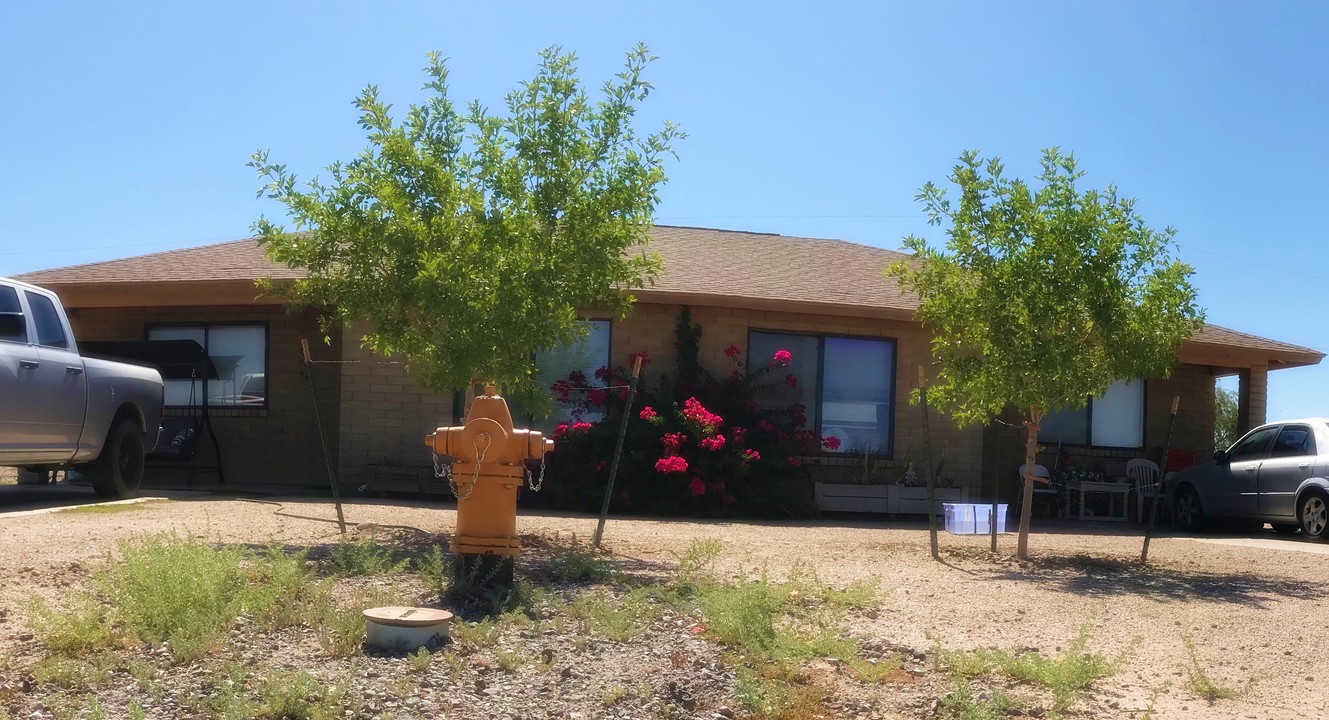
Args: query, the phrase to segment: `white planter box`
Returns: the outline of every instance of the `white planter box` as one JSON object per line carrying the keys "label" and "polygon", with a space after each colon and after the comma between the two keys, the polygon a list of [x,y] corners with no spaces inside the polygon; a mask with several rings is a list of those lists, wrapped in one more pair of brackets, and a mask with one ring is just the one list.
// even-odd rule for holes
{"label": "white planter box", "polygon": [[815,498],[819,508],[823,511],[892,513],[890,494],[899,488],[895,485],[865,485],[830,483],[817,483],[815,487]]}
{"label": "white planter box", "polygon": [[[927,515],[926,488],[897,485],[866,485],[831,483],[817,483],[815,487],[816,501],[821,511]],[[968,503],[969,494],[967,488],[936,488],[934,514],[941,515],[944,503]]]}
{"label": "white planter box", "polygon": [[[927,487],[906,487],[900,486],[899,503],[892,512],[896,514],[927,515]],[[943,515],[943,503],[968,503],[968,488],[935,488],[935,504],[933,508],[933,515]]]}

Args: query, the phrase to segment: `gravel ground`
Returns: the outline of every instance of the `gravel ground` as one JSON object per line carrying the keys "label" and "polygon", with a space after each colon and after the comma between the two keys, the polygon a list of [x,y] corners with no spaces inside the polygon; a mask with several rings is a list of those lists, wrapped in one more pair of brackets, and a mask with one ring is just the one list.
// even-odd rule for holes
{"label": "gravel ground", "polygon": [[[880,610],[855,619],[852,630],[869,652],[906,657],[907,678],[869,690],[851,683],[834,699],[835,717],[930,717],[934,700],[946,692],[948,680],[921,659],[933,649],[1033,648],[1055,656],[1087,626],[1090,650],[1116,660],[1121,672],[1099,682],[1074,714],[1081,717],[1234,718],[1301,718],[1317,716],[1329,702],[1319,650],[1329,645],[1325,622],[1325,557],[1298,541],[1266,541],[1266,548],[1165,537],[1154,541],[1148,570],[1130,562],[1139,555],[1139,536],[1095,525],[1059,526],[1031,536],[1032,560],[1024,564],[1013,559],[1014,535],[1002,536],[998,554],[988,553],[987,539],[941,535],[942,563],[930,560],[922,524],[694,522],[620,519],[610,522],[605,541],[619,562],[633,572],[665,571],[696,537],[719,537],[729,567],[765,565],[777,573],[799,560],[809,561],[831,585],[870,579],[881,586]],[[604,708],[600,697],[607,688],[644,683],[653,693],[686,697],[709,720],[731,690],[734,677],[710,645],[688,634],[689,619],[669,617],[652,626],[647,642],[627,646],[591,642],[589,654],[570,653],[566,638],[531,638],[560,671],[525,679],[493,675],[483,659],[464,668],[464,675],[425,676],[411,697],[369,697],[380,709],[455,717],[650,717],[645,702]],[[103,562],[117,539],[167,531],[223,543],[317,546],[337,542],[333,524],[273,515],[274,507],[197,493],[130,513],[0,513],[0,656],[27,657],[36,651],[22,621],[24,602],[32,593],[54,598],[83,581],[87,567]],[[441,534],[452,527],[456,514],[445,506],[357,500],[346,507],[349,522],[410,525]],[[523,535],[589,538],[596,522],[591,517],[524,514],[518,524]],[[1188,639],[1198,664],[1215,684],[1238,691],[1239,697],[1208,704],[1190,689]],[[357,658],[348,666],[370,678],[400,674],[399,658]],[[296,634],[252,652],[306,657],[310,640]],[[305,499],[287,501],[286,513],[333,519],[329,503]],[[505,705],[504,697],[534,697]]]}

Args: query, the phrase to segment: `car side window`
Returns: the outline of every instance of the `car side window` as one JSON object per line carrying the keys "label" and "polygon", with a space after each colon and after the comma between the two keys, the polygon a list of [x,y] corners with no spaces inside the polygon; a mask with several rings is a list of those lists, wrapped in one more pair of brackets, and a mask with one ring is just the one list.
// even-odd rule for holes
{"label": "car side window", "polygon": [[1315,454],[1315,446],[1312,432],[1308,426],[1290,425],[1282,428],[1277,437],[1270,453],[1271,457],[1291,457]]}
{"label": "car side window", "polygon": [[[0,313],[23,313],[16,288],[0,285]],[[4,341],[24,344],[28,343],[26,328],[21,328],[15,333],[0,334],[0,341]]]}
{"label": "car side window", "polygon": [[36,331],[38,344],[43,346],[57,348],[68,348],[68,341],[59,314],[51,300],[44,295],[27,291],[26,296],[33,315],[33,323]]}
{"label": "car side window", "polygon": [[1264,459],[1271,442],[1280,430],[1279,426],[1272,426],[1255,431],[1248,435],[1234,446],[1229,454],[1229,461],[1236,462]]}

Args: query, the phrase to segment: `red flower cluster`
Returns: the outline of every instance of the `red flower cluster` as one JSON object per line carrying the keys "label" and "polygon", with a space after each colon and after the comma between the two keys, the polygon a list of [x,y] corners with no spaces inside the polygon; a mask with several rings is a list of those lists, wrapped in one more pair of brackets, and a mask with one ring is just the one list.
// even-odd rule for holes
{"label": "red flower cluster", "polygon": [[595,407],[604,407],[607,397],[607,390],[600,388],[595,388],[587,391],[587,398],[591,405]]}
{"label": "red flower cluster", "polygon": [[760,459],[760,454],[755,450],[749,448],[744,450],[742,458],[741,458],[744,463],[750,462],[754,462]]}
{"label": "red flower cluster", "polygon": [[588,422],[577,421],[570,424],[567,422],[559,423],[554,429],[553,433],[554,437],[559,438],[571,433],[584,433],[592,428],[592,424]]}
{"label": "red flower cluster", "polygon": [[823,446],[829,449],[834,450],[838,449],[841,445],[841,441],[836,437],[832,436],[828,436],[822,439]]}
{"label": "red flower cluster", "polygon": [[711,437],[706,437],[699,441],[700,448],[712,451],[717,451],[723,448],[726,442],[724,435],[717,434]]}
{"label": "red flower cluster", "polygon": [[713,433],[723,422],[722,418],[706,409],[694,396],[684,402],[682,413],[685,419],[698,425],[707,433]]}
{"label": "red flower cluster", "polygon": [[688,464],[686,460],[679,456],[667,456],[656,461],[655,466],[656,471],[663,473],[681,473],[686,472],[688,468]]}
{"label": "red flower cluster", "polygon": [[781,366],[788,365],[793,357],[788,350],[778,350],[774,353],[772,361],[776,364]]}
{"label": "red flower cluster", "polygon": [[731,359],[737,359],[742,354],[742,350],[737,346],[732,344],[724,350],[725,355]]}
{"label": "red flower cluster", "polygon": [[648,421],[655,419],[658,415],[651,406],[645,406],[638,416],[643,420]]}
{"label": "red flower cluster", "polygon": [[641,357],[641,363],[643,367],[651,363],[651,359],[645,351],[629,354],[629,367],[634,366],[637,358]]}
{"label": "red flower cluster", "polygon": [[791,373],[786,375],[785,380],[786,384],[791,388],[798,388],[798,378],[793,374]]}
{"label": "red flower cluster", "polygon": [[698,477],[693,477],[688,487],[694,497],[697,497],[705,494],[706,490],[705,483]]}
{"label": "red flower cluster", "polygon": [[672,452],[676,452],[680,447],[683,442],[687,440],[687,436],[680,432],[678,433],[665,433],[661,439],[663,444],[666,449]]}

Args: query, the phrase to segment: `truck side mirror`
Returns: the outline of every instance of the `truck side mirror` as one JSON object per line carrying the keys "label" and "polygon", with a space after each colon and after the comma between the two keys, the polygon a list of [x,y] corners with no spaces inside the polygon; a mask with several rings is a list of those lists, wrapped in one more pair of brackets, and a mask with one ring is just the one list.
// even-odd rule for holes
{"label": "truck side mirror", "polygon": [[26,338],[26,325],[24,314],[20,312],[0,312],[0,338]]}
{"label": "truck side mirror", "polygon": [[1217,450],[1214,454],[1214,459],[1217,464],[1226,464],[1230,461],[1226,450]]}

